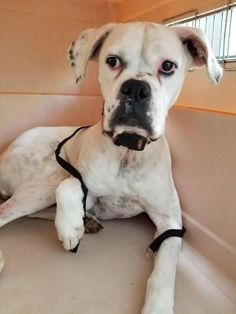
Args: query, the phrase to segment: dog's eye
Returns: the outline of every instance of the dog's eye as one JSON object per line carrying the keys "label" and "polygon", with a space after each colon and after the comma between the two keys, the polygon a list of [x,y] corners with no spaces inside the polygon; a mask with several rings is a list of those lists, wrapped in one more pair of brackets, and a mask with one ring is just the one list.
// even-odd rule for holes
{"label": "dog's eye", "polygon": [[160,73],[169,76],[167,75],[172,75],[175,71],[175,70],[177,67],[177,65],[173,62],[169,60],[165,60],[161,65],[161,68],[159,70]]}
{"label": "dog's eye", "polygon": [[106,62],[109,66],[109,67],[113,69],[117,69],[121,67],[122,65],[122,63],[119,57],[115,56],[111,56],[107,58],[106,61]]}

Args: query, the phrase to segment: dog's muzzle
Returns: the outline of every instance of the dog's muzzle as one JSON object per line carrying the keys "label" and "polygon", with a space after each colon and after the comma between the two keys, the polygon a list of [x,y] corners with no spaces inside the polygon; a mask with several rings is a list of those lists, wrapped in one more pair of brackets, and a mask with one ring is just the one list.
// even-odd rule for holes
{"label": "dog's muzzle", "polygon": [[[111,136],[115,145],[120,146],[124,146],[132,150],[140,151],[144,149],[147,143],[151,142],[145,137],[132,131],[132,128],[137,130],[138,129],[142,129],[148,134],[152,134],[152,130],[151,126],[152,122],[150,115],[150,111],[151,89],[150,85],[146,82],[141,80],[129,79],[122,84],[120,90],[118,97],[120,104],[114,112],[111,118],[110,123],[110,129],[115,130],[117,126],[124,127],[124,132],[115,136],[114,135],[115,131],[106,132],[109,136]],[[126,131],[127,126],[131,131]]]}
{"label": "dog's muzzle", "polygon": [[150,134],[152,133],[152,117],[150,113],[151,93],[151,89],[150,85],[146,82],[141,80],[129,79],[122,84],[117,98],[119,102],[119,105],[113,113],[110,119],[109,125],[111,130],[115,130],[116,126],[120,126],[138,128],[142,129],[146,131]]}

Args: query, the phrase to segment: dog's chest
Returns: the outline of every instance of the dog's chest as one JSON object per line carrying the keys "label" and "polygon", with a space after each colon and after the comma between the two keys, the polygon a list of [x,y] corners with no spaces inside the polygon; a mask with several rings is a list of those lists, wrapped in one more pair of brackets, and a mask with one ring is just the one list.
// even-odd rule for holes
{"label": "dog's chest", "polygon": [[84,169],[84,178],[88,187],[89,191],[97,197],[102,197],[112,195],[118,196],[129,195],[135,197],[139,193],[139,189],[138,185],[144,184],[147,178],[147,174],[142,160],[135,155],[131,153],[126,155],[119,159],[117,158],[111,158],[104,156],[98,157],[91,162],[87,164],[86,169]]}

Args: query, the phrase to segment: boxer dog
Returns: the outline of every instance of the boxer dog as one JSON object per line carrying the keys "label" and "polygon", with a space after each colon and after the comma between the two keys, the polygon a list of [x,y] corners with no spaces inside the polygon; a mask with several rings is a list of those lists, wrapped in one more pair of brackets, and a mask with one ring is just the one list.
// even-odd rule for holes
{"label": "boxer dog", "polygon": [[[99,80],[104,101],[103,116],[97,124],[91,127],[77,131],[72,127],[38,127],[24,133],[10,145],[0,158],[0,192],[5,201],[0,207],[0,226],[20,217],[34,213],[56,203],[57,207],[55,222],[58,236],[67,251],[76,248],[85,231],[84,222],[84,185],[87,189],[86,211],[92,213],[99,219],[128,218],[143,212],[147,213],[157,228],[156,236],[172,230],[182,230],[181,210],[177,193],[172,179],[170,154],[164,134],[165,121],[169,109],[178,97],[186,75],[191,68],[205,65],[210,79],[215,84],[221,80],[222,70],[215,58],[203,33],[197,29],[181,27],[169,27],[152,23],[135,22],[126,24],[108,24],[96,29],[85,30],[72,45],[69,51],[70,64],[75,68],[77,84],[81,83],[85,75],[87,62],[91,59],[97,59],[99,70]],[[175,273],[181,245],[181,237],[173,235],[163,241],[154,259],[154,268],[147,284],[145,303],[141,314],[173,314]],[[55,157],[55,151],[59,143],[74,132],[73,136],[68,139],[60,149],[60,157],[81,175],[82,181],[61,167]],[[4,260],[1,252],[0,263],[2,269]]]}

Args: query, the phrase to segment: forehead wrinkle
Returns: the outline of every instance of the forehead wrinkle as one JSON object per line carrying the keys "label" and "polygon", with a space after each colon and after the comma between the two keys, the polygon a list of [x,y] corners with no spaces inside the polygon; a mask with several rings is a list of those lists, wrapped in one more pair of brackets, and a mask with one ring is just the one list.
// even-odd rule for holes
{"label": "forehead wrinkle", "polygon": [[147,32],[148,24],[146,23],[144,23],[142,38],[140,41],[141,43],[141,47],[140,51],[138,68],[139,70],[141,69],[143,64],[144,64],[145,56],[145,50],[146,42]]}
{"label": "forehead wrinkle", "polygon": [[[135,36],[138,40],[136,41],[139,43],[139,47],[137,47],[135,57],[132,53],[131,59],[133,66],[133,68],[134,66],[139,73],[141,71],[139,70],[143,67],[144,61],[144,57],[145,45],[147,34],[148,23],[143,23],[140,28],[140,33],[136,34],[138,33],[136,31]],[[132,51],[134,51],[134,47],[131,41],[131,47]],[[135,63],[134,61],[134,57],[136,58]]]}
{"label": "forehead wrinkle", "polygon": [[158,27],[148,28],[148,32],[146,38],[145,43],[143,60],[148,64],[152,66],[155,62],[155,65],[158,60],[165,59],[169,59],[173,61],[179,61],[180,55],[180,49],[179,44],[176,39],[170,31],[170,30],[164,27],[160,27],[158,24]]}

